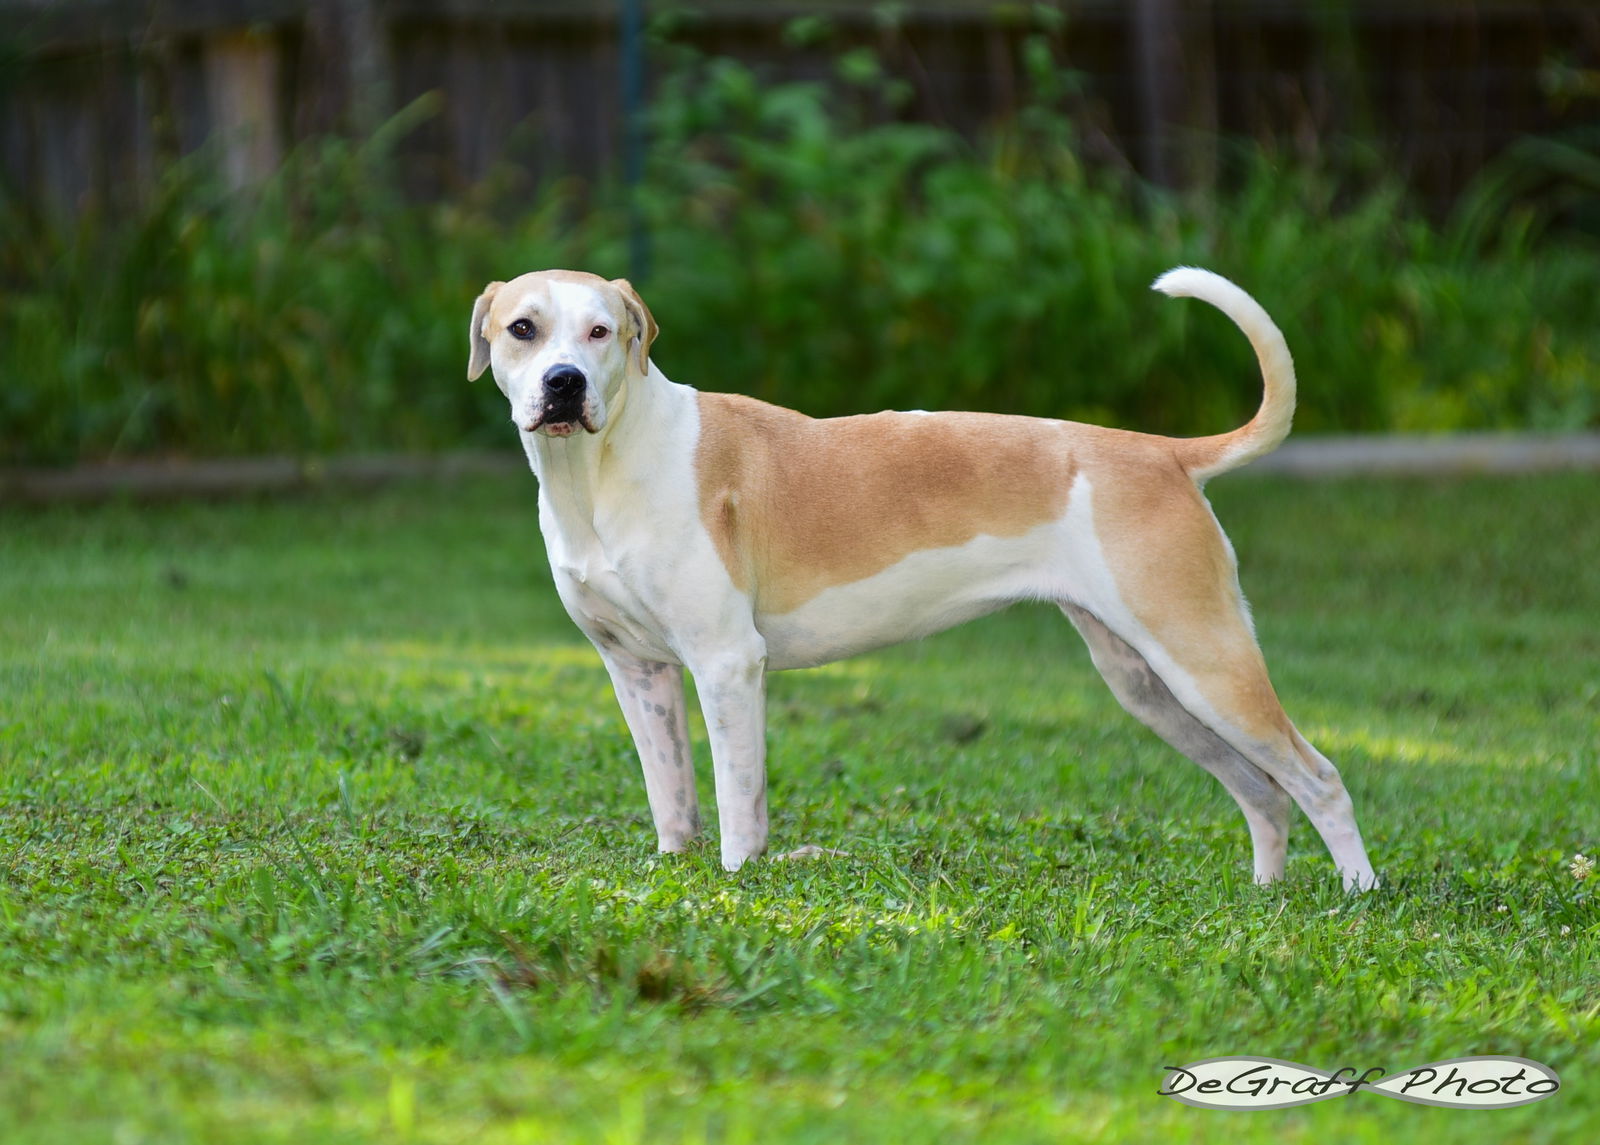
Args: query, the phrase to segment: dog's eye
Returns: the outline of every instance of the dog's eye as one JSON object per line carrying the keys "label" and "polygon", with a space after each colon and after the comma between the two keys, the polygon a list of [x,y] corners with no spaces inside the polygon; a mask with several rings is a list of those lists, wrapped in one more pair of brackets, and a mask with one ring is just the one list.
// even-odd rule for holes
{"label": "dog's eye", "polygon": [[604,339],[609,333],[608,328],[603,325],[595,325],[590,332],[591,339],[596,340]]}
{"label": "dog's eye", "polygon": [[513,336],[520,340],[528,340],[534,336],[535,328],[532,322],[525,318],[516,320],[510,325],[509,330]]}

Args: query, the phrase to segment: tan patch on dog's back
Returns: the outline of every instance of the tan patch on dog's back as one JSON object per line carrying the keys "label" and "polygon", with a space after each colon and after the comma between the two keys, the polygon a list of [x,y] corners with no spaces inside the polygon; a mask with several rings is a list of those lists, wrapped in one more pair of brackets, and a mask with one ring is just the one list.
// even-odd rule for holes
{"label": "tan patch on dog's back", "polygon": [[961,545],[980,535],[1016,537],[1064,512],[1075,468],[1066,423],[983,413],[886,413],[820,420],[739,395],[699,393],[701,427],[695,462],[702,518],[735,585],[754,598],[757,612],[785,614],[831,586],[854,582],[888,568],[916,551]]}

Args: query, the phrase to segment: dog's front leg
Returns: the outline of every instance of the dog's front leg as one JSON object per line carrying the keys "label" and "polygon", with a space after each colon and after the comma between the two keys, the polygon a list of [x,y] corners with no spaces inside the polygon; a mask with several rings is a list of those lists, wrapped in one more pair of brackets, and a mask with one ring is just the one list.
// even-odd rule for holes
{"label": "dog's front leg", "polygon": [[700,829],[698,803],[685,715],[686,709],[682,670],[678,665],[642,660],[614,647],[599,648],[637,750],[661,852],[681,852]]}
{"label": "dog's front leg", "polygon": [[710,660],[689,665],[697,686],[711,744],[723,866],[730,871],[739,869],[747,860],[766,852],[768,835],[765,766],[765,686],[766,660],[764,644],[758,639],[739,651],[725,649]]}

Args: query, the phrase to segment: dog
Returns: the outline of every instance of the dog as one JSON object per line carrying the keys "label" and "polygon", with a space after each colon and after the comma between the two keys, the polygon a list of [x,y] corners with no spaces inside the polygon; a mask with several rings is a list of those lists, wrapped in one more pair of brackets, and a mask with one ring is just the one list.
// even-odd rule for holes
{"label": "dog", "polygon": [[820,420],[740,395],[704,392],[670,381],[650,359],[658,324],[629,281],[555,269],[488,284],[471,309],[469,381],[491,366],[538,482],[539,519],[556,588],[567,612],[599,651],[637,749],[660,852],[682,852],[700,829],[681,670],[692,673],[709,731],[723,866],[731,872],[767,850],[765,691],[768,672],[813,666],[938,631],[1022,600],[1054,600],[1087,642],[1093,661],[1123,707],[1219,780],[1240,805],[1251,834],[1256,882],[1283,877],[1291,798],[1318,829],[1348,890],[1377,885],[1339,772],[1290,723],[1270,682],[1237,577],[1235,555],[1201,490],[1205,481],[1273,450],[1290,430],[1297,381],[1287,344],[1266,311],[1240,288],[1210,271],[1180,267],[1157,279],[1154,290],[1204,300],[1228,315],[1252,343],[1264,379],[1263,403],[1246,425],[1215,437],[1169,438],[1064,421],[970,412],[888,412]]}

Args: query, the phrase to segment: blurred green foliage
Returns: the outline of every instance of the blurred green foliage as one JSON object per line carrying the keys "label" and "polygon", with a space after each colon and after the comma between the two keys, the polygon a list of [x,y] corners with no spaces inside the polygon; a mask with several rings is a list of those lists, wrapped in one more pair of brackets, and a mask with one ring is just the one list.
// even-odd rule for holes
{"label": "blurred green foliage", "polygon": [[[1595,322],[1594,269],[1600,243],[1563,223],[1593,190],[1593,141],[1513,154],[1465,198],[1456,218],[1436,224],[1413,210],[1396,184],[1340,169],[1301,170],[1254,146],[1230,149],[1222,189],[1203,195],[1165,193],[1084,164],[1046,61],[1031,60],[1038,102],[977,145],[936,127],[883,121],[904,90],[860,52],[841,56],[837,83],[769,83],[730,59],[679,58],[654,98],[650,171],[635,205],[651,228],[654,272],[640,285],[663,330],[654,358],[669,376],[705,389],[741,391],[824,416],[886,408],[969,408],[1083,419],[1178,435],[1216,432],[1245,420],[1259,399],[1259,380],[1247,344],[1225,319],[1199,304],[1166,302],[1146,289],[1160,271],[1187,262],[1223,272],[1256,295],[1282,325],[1300,367],[1302,431],[1575,428],[1600,424],[1600,323]],[[450,202],[420,203],[402,193],[393,143],[433,109],[425,99],[361,147],[334,140],[303,146],[267,186],[231,194],[212,176],[204,153],[171,167],[137,204],[112,217],[50,218],[0,200],[0,458],[45,463],[126,454],[429,449],[509,440],[498,393],[464,381],[466,315],[483,282],[550,265],[627,275],[627,191],[559,181],[530,192],[509,170]],[[1564,192],[1526,195],[1528,156],[1546,160]]]}

